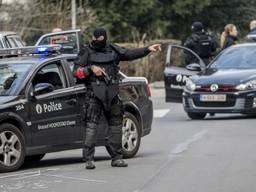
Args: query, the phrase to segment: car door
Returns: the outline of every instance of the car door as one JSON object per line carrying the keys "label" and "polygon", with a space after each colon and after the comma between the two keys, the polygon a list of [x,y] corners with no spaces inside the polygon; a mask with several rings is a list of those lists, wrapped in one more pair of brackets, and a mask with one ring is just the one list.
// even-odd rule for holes
{"label": "car door", "polygon": [[80,30],[78,29],[74,30],[64,31],[59,32],[49,33],[42,36],[39,39],[35,45],[36,46],[54,44],[58,44],[62,46],[62,50],[61,51],[62,53],[71,54],[76,54],[79,52],[81,40],[80,35]]}
{"label": "car door", "polygon": [[195,74],[199,72],[197,71],[189,70],[189,67],[195,65],[200,66],[201,70],[205,68],[205,64],[199,56],[191,50],[185,47],[180,46],[176,45],[169,45],[168,47],[166,59],[166,64],[164,72],[165,91],[166,93],[166,102],[182,102],[182,97],[183,89],[185,85],[187,80],[190,76]]}
{"label": "car door", "polygon": [[55,145],[71,144],[77,141],[79,137],[79,129],[76,125],[80,123],[81,119],[80,105],[77,101],[77,92],[78,90],[73,87],[69,87],[67,81],[64,69],[60,60],[57,60],[46,64],[39,69],[35,74],[31,80],[29,91],[30,95],[36,85],[42,83],[47,83],[53,85],[54,91],[36,96],[31,100],[29,114],[31,123],[32,133],[32,141],[34,146]]}

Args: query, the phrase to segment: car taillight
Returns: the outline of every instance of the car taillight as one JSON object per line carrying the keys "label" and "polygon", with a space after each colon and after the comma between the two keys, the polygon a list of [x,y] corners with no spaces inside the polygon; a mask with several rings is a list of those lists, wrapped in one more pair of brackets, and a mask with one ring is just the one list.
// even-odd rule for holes
{"label": "car taillight", "polygon": [[151,97],[151,90],[149,84],[147,82],[146,87],[146,89],[148,97]]}

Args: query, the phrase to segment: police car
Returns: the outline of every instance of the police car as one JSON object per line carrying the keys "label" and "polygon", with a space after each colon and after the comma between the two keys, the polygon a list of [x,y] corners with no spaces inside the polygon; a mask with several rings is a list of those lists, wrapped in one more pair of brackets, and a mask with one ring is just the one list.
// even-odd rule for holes
{"label": "police car", "polygon": [[[39,47],[26,47],[18,49],[4,49],[0,50],[0,57],[5,57],[0,60],[0,172],[6,172],[16,170],[22,165],[24,161],[38,161],[42,159],[46,153],[72,149],[82,148],[84,136],[84,115],[83,105],[85,101],[86,87],[81,84],[76,84],[72,74],[73,63],[76,56],[75,54],[60,54],[60,46],[41,46]],[[136,77],[128,77],[121,73],[122,79],[120,86],[120,95],[124,104],[125,114],[123,124],[123,136],[122,141],[125,158],[133,157],[137,152],[140,146],[141,137],[150,134],[153,114],[152,104],[146,78]],[[97,145],[102,146],[106,145],[105,136],[108,127],[103,116],[99,126]]]}
{"label": "police car", "polygon": [[[184,62],[184,67],[180,70],[175,70],[180,67],[171,67],[170,71],[172,71],[171,75],[167,76],[166,78],[172,79],[168,88],[170,100],[180,101],[183,100],[184,108],[188,115],[192,119],[202,119],[209,113],[231,113],[256,114],[256,63],[255,59],[256,49],[256,44],[252,43],[245,44],[242,44],[231,47],[221,52],[206,68],[201,59],[194,53],[186,49],[179,46],[174,46],[185,54],[189,52],[194,55],[195,61],[194,63],[188,63]],[[182,61],[178,54],[176,60],[177,61]],[[172,64],[175,60],[171,60]]]}

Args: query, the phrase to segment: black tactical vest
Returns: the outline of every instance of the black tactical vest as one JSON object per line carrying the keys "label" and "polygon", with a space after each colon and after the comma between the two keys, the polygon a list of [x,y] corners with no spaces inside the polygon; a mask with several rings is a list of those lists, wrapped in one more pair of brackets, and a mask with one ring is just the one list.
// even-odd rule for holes
{"label": "black tactical vest", "polygon": [[104,81],[109,80],[110,82],[108,83],[118,83],[120,78],[118,77],[120,77],[118,71],[119,73],[118,61],[119,63],[118,55],[116,51],[110,45],[103,51],[105,52],[99,52],[93,49],[89,48],[88,63],[91,65],[95,65],[100,67],[103,68],[108,76],[107,79],[105,76],[104,78],[94,77],[92,81],[95,81],[95,78],[101,80],[99,81],[106,80]]}
{"label": "black tactical vest", "polygon": [[105,50],[101,52],[99,52],[93,49],[89,48],[88,61],[89,64],[98,66],[104,69],[107,75],[102,77],[96,77],[93,73],[90,79],[90,83],[92,87],[93,91],[95,95],[102,103],[106,111],[109,111],[110,109],[111,104],[114,98],[118,95],[119,91],[119,80],[120,78],[119,73],[119,69],[118,65],[119,61],[118,54],[110,45]]}
{"label": "black tactical vest", "polygon": [[193,33],[192,38],[195,43],[194,51],[201,57],[204,58],[209,58],[211,56],[212,52],[213,41],[210,35],[203,33],[201,34],[194,34]]}

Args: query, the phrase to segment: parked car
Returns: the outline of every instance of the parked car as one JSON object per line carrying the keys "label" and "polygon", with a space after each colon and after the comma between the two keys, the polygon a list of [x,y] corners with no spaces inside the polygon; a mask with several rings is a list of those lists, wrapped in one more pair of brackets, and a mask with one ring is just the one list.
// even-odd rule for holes
{"label": "parked car", "polygon": [[[0,59],[0,166],[0,172],[6,172],[16,170],[27,160],[38,161],[43,158],[46,153],[72,149],[82,148],[84,135],[84,115],[83,105],[85,101],[86,87],[82,84],[76,84],[72,74],[73,63],[76,56],[75,54],[61,54],[52,46],[47,48],[39,47],[36,54],[34,50],[32,55],[28,53],[33,47],[9,50],[16,57],[11,57]],[[128,77],[120,72],[122,79],[120,83],[120,96],[123,101],[125,112],[123,124],[123,136],[122,141],[124,152],[124,157],[129,158],[134,156],[140,148],[141,137],[150,133],[153,116],[153,109],[147,82],[146,78],[138,77]],[[102,146],[106,145],[105,134],[108,128],[104,115],[99,125],[97,145]],[[0,50],[0,55],[6,56],[8,49]],[[38,54],[43,52],[47,50],[47,54]]]}
{"label": "parked car", "polygon": [[20,36],[14,32],[10,32],[0,31],[0,49],[7,48],[11,48],[24,47],[25,45],[26,44],[22,41]]}
{"label": "parked car", "polygon": [[35,46],[48,45],[52,45],[57,44],[62,46],[62,50],[61,51],[62,53],[71,54],[76,54],[79,52],[81,44],[83,44],[80,32],[80,29],[76,29],[74,30],[70,30],[57,32],[49,33],[45,34],[39,38],[35,45]]}
{"label": "parked car", "polygon": [[[184,108],[188,115],[192,119],[202,119],[209,113],[233,113],[252,114],[256,114],[256,60],[255,62],[256,47],[256,43],[247,43],[230,47],[222,52],[209,64],[206,68],[202,61],[195,53],[191,52],[197,60],[198,62],[189,63],[179,71],[175,71],[177,64],[171,66],[171,73],[166,75],[166,79],[171,76],[174,81],[170,81],[170,85],[176,83],[181,79],[178,75],[182,76],[182,80],[185,78],[184,82],[180,83],[179,94],[172,94],[172,91],[169,92],[169,97],[182,99]],[[173,46],[184,52],[185,48]],[[169,87],[173,89],[173,85]]]}

